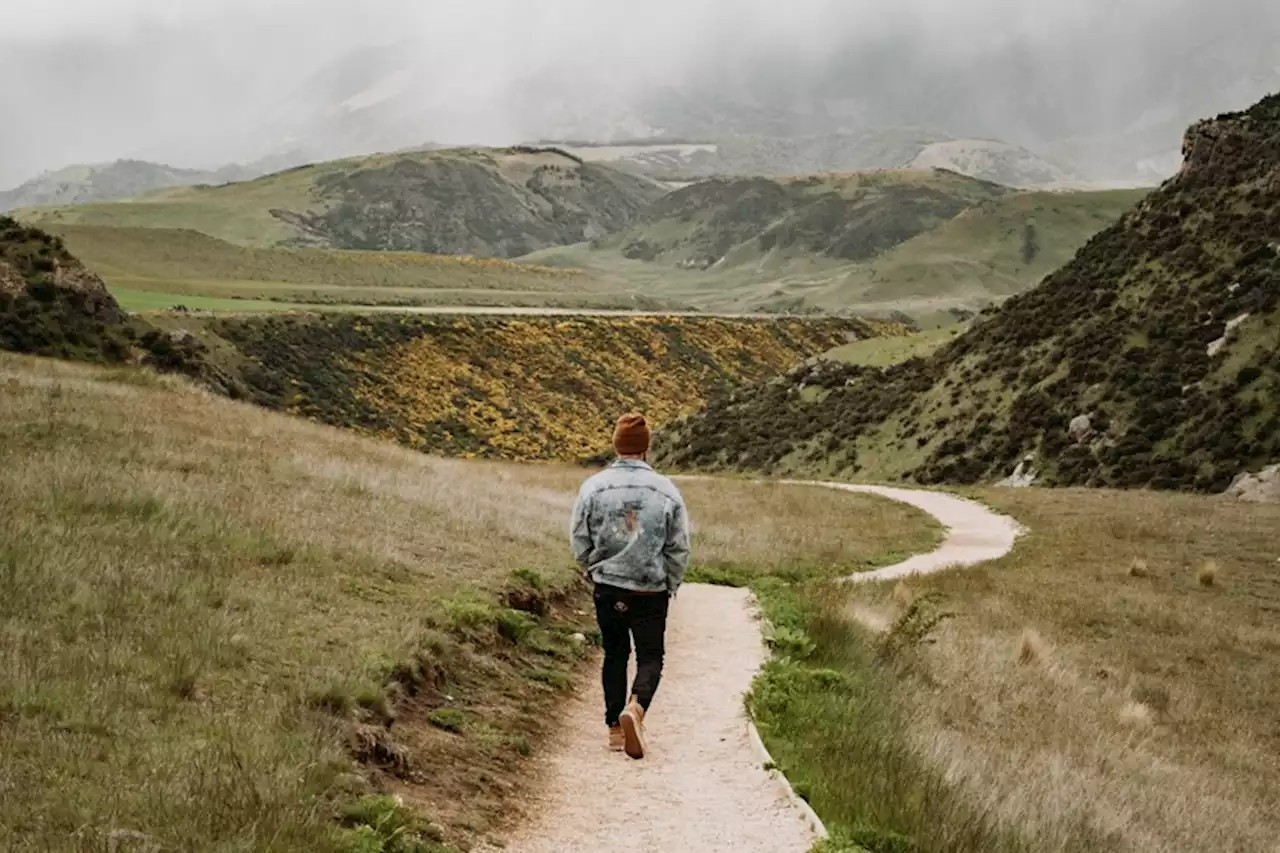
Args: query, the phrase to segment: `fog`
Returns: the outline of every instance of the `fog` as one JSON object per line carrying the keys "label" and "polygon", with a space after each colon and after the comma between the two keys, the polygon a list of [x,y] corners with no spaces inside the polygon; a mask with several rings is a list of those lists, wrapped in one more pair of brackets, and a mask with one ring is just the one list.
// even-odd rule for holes
{"label": "fog", "polygon": [[1280,83],[1280,3],[1263,0],[1076,0],[1052,4],[1013,0],[657,0],[641,4],[616,0],[369,0],[359,3],[313,0],[0,0],[0,188],[71,163],[130,157],[209,168],[297,148],[314,157],[427,143],[505,143],[562,135],[617,137],[666,133],[703,136],[739,131],[785,134],[909,125],[960,135],[996,136],[1031,146],[1050,146],[1072,138],[1151,133],[1158,144],[1177,146],[1176,133],[1189,118],[1242,106]]}

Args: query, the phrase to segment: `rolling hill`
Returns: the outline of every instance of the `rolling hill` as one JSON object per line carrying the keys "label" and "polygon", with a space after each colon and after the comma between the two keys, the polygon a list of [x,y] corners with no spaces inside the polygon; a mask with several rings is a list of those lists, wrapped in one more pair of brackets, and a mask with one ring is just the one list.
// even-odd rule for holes
{"label": "rolling hill", "polygon": [[696,269],[759,263],[761,259],[818,256],[847,261],[863,261],[949,219],[976,204],[1002,196],[1008,189],[951,173],[923,171],[818,175],[776,180],[761,178],[713,179],[676,191],[650,206],[641,225],[597,242],[601,248],[617,248],[624,257]]}
{"label": "rolling hill", "polygon": [[522,148],[495,150],[462,149],[421,151],[326,162],[305,166],[250,181],[218,187],[189,187],[163,190],[129,202],[29,209],[18,214],[25,221],[46,226],[73,224],[193,230],[243,246],[266,247],[285,245],[371,250],[390,250],[511,257],[545,247],[588,240],[632,224],[646,206],[666,191],[653,181],[588,163],[558,151]]}
{"label": "rolling hill", "polygon": [[726,395],[664,437],[661,461],[678,466],[786,472],[816,471],[930,483],[972,483],[1005,477],[1021,462],[1025,482],[1222,491],[1238,473],[1280,461],[1280,181],[1280,94],[1247,109],[1194,125],[1185,135],[1183,169],[1115,224],[1093,237],[1072,261],[1034,288],[1011,298],[935,354],[883,370],[857,365],[812,364],[754,390]]}
{"label": "rolling hill", "polygon": [[1108,226],[1145,196],[1147,190],[1020,192],[943,170],[812,176],[786,179],[717,179],[689,186],[657,201],[638,225],[589,245],[543,250],[524,259],[538,264],[582,268],[611,289],[625,288],[709,310],[858,312],[878,316],[906,314],[925,326],[949,322],[1030,287],[1066,261],[1096,232]]}
{"label": "rolling hill", "polygon": [[291,152],[244,165],[234,164],[215,170],[184,169],[140,160],[119,160],[113,163],[73,165],[40,175],[10,190],[0,191],[0,212],[23,208],[54,205],[76,205],[121,200],[168,188],[251,180],[269,172],[298,164],[300,154]]}

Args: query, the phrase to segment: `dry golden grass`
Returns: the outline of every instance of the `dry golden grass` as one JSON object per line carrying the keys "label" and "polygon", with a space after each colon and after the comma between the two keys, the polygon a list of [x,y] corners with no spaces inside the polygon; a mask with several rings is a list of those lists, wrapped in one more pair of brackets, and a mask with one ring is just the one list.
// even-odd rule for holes
{"label": "dry golden grass", "polygon": [[1200,585],[1206,588],[1214,587],[1217,583],[1220,575],[1220,568],[1217,562],[1213,560],[1207,560],[1199,569],[1197,573],[1197,578]]}
{"label": "dry golden grass", "polygon": [[759,481],[711,480],[694,479],[677,483],[691,509],[691,525],[694,560],[691,578],[723,583],[745,582],[765,574],[792,580],[843,575],[891,564],[913,554],[933,549],[942,535],[933,518],[909,506],[866,495]]}
{"label": "dry golden grass", "polygon": [[[964,792],[974,808],[1029,845],[996,849],[1181,853],[1194,850],[1272,851],[1280,834],[1280,572],[1277,561],[1280,507],[1236,504],[1215,499],[1172,494],[1026,490],[986,492],[980,496],[1032,530],[1009,557],[985,568],[947,573],[922,581],[919,592],[938,591],[958,617],[939,628],[939,642],[921,653],[922,677],[899,681],[909,713],[909,738],[919,754]],[[1209,563],[1230,562],[1232,582],[1207,595],[1198,582]],[[863,609],[888,601],[890,590],[858,589],[854,604]],[[1150,571],[1116,572],[1113,567],[1136,552]],[[1033,624],[1052,654],[1026,630]]]}
{"label": "dry golden grass", "polygon": [[1025,629],[1021,636],[1018,645],[1017,659],[1020,664],[1029,665],[1043,662],[1047,655],[1047,647],[1042,637],[1033,629]]}
{"label": "dry golden grass", "polygon": [[[518,800],[522,761],[550,724],[570,668],[554,623],[511,648],[466,641],[465,631],[493,617],[494,601],[515,570],[554,586],[574,583],[566,543],[569,506],[585,469],[451,462],[217,398],[170,379],[134,370],[107,370],[0,355],[0,756],[0,850],[101,851],[129,833],[140,833],[165,849],[264,851],[343,849],[333,832],[332,809],[366,787],[345,743],[383,754],[374,782],[404,795],[457,841],[484,835]],[[696,558],[761,572],[786,558],[808,567],[881,561],[891,543],[935,536],[915,515],[887,504],[815,490],[775,488],[744,483],[688,483]],[[445,710],[388,689],[390,671],[403,664],[444,668]],[[528,626],[513,617],[504,627],[521,637]],[[846,512],[860,513],[851,534]],[[362,724],[347,710],[363,706]]]}

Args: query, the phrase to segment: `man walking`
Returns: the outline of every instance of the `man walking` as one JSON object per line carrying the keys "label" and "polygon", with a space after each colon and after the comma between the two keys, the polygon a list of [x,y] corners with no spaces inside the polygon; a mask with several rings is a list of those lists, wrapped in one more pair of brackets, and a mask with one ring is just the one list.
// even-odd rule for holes
{"label": "man walking", "polygon": [[[618,460],[583,483],[574,506],[571,527],[572,554],[594,584],[595,609],[604,647],[602,678],[610,748],[639,760],[645,753],[643,722],[662,676],[668,606],[683,581],[689,557],[687,518],[682,496],[671,481],[655,472],[646,460],[652,434],[643,416],[629,413],[618,420],[612,441]],[[637,663],[635,680],[628,695],[627,672],[633,639]]]}

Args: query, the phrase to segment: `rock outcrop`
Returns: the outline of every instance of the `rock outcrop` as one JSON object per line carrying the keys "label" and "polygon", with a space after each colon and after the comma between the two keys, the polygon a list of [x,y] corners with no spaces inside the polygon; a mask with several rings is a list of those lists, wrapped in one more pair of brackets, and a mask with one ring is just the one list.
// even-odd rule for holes
{"label": "rock outcrop", "polygon": [[1247,473],[1240,474],[1226,492],[1226,496],[1245,502],[1264,503],[1280,503],[1280,463],[1263,469],[1255,474]]}
{"label": "rock outcrop", "polygon": [[98,360],[119,361],[128,357],[131,338],[126,316],[100,279],[66,251],[59,239],[37,229],[24,227],[12,219],[0,216],[0,348],[35,354]]}

